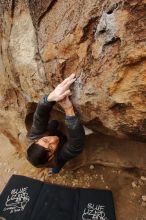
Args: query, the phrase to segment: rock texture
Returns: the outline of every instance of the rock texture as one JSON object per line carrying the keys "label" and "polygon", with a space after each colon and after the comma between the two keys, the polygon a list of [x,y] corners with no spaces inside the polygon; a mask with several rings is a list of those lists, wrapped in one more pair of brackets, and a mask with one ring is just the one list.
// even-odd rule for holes
{"label": "rock texture", "polygon": [[[85,125],[97,132],[119,138],[132,139],[141,142],[146,142],[146,45],[146,0],[125,0],[121,1],[117,0],[89,0],[85,1],[49,0],[0,0],[0,74],[1,78],[0,89],[0,131],[10,139],[11,143],[24,151],[26,146],[26,130],[24,124],[26,114],[31,113],[35,104],[44,93],[48,93],[60,82],[67,76],[72,73],[76,73],[77,79],[72,88],[73,92],[72,99]],[[135,142],[138,148],[141,143]]]}

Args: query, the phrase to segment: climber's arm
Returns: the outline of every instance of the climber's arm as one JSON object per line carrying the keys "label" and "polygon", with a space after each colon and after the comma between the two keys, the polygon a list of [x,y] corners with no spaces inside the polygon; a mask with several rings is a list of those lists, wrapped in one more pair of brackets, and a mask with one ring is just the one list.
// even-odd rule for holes
{"label": "climber's arm", "polygon": [[69,99],[70,98],[66,97],[66,102],[68,102],[68,107],[66,108],[64,107],[65,114],[66,114],[65,118],[65,122],[68,130],[68,141],[64,146],[60,153],[59,157],[58,158],[58,163],[61,167],[62,166],[69,160],[80,154],[84,147],[85,141],[85,134],[84,129],[80,121],[79,117],[75,114],[72,104]]}
{"label": "climber's arm", "polygon": [[50,96],[46,95],[45,96],[44,95],[38,104],[35,112],[36,113],[34,113],[32,126],[29,135],[28,133],[28,138],[32,140],[36,139],[38,136],[44,133],[47,127],[50,115],[50,112],[52,108],[55,103],[55,101],[49,101],[48,98]]}
{"label": "climber's arm", "polygon": [[50,116],[50,112],[52,108],[56,101],[59,101],[63,99],[66,95],[70,95],[70,91],[69,88],[71,84],[75,81],[75,75],[73,74],[68,77],[53,90],[48,96],[46,95],[44,96],[38,104],[33,118],[33,123],[29,135],[28,133],[28,138],[32,140],[36,139],[38,137],[45,132],[47,127],[49,118]]}

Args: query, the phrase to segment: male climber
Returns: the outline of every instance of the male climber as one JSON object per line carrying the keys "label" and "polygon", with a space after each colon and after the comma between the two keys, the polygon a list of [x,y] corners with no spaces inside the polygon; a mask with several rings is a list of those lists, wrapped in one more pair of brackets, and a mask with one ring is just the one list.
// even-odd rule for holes
{"label": "male climber", "polygon": [[[54,173],[58,173],[65,163],[79,154],[80,154],[83,149],[85,140],[85,134],[84,129],[81,123],[79,117],[75,113],[72,103],[69,97],[71,94],[70,87],[72,83],[76,80],[75,75],[76,74],[72,74],[61,83],[48,95],[44,95],[38,104],[36,110],[34,114],[32,126],[28,138],[34,141],[27,150],[27,158],[30,163],[36,167],[48,167],[52,168],[50,174],[51,175]],[[68,133],[68,137],[64,134],[58,129],[59,122],[55,120],[49,121],[49,116],[52,109],[56,102],[64,109],[65,115],[65,122],[67,129]]]}

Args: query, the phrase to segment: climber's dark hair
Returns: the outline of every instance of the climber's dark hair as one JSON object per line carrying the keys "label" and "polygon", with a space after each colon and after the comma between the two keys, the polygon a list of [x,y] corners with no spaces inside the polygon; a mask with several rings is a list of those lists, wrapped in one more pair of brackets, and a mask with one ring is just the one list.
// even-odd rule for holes
{"label": "climber's dark hair", "polygon": [[[49,150],[38,144],[35,141],[28,147],[27,152],[27,156],[26,156],[28,161],[34,166],[37,167],[49,167],[51,163],[51,159],[49,162]],[[60,149],[61,149],[67,140],[67,138],[65,134],[59,130],[53,130],[51,126],[50,133],[49,135],[55,135],[59,137],[58,151]]]}
{"label": "climber's dark hair", "polygon": [[[35,142],[33,143],[28,147],[27,152],[27,156],[26,156],[28,161],[34,166],[39,168],[40,167],[49,167],[51,164],[51,159],[49,162],[49,150],[40,145]],[[59,149],[61,149],[67,140],[67,138],[65,134],[58,130],[57,130],[55,134],[53,135],[57,135],[59,138],[58,150]]]}
{"label": "climber's dark hair", "polygon": [[34,166],[38,167],[42,167],[46,165],[47,165],[49,158],[48,149],[46,149],[40,145],[34,142],[34,143],[31,144],[27,150],[27,158],[30,163]]}

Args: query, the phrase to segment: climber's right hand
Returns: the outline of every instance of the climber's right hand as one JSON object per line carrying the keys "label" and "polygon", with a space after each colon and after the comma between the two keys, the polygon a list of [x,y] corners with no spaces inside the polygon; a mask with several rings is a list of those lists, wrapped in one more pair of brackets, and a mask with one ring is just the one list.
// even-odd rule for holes
{"label": "climber's right hand", "polygon": [[58,85],[57,86],[48,96],[48,101],[55,101],[57,102],[63,99],[67,96],[70,96],[71,94],[71,92],[69,88],[74,81],[76,80],[75,75],[76,74],[71,74],[70,76],[66,78],[63,82]]}

